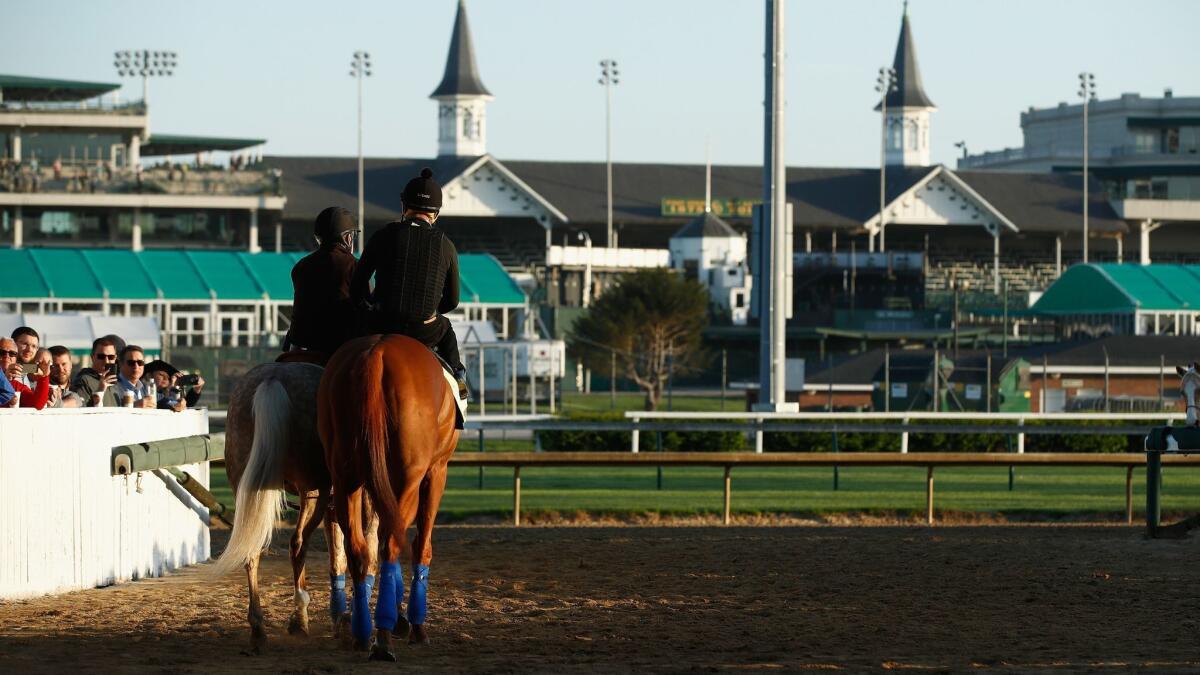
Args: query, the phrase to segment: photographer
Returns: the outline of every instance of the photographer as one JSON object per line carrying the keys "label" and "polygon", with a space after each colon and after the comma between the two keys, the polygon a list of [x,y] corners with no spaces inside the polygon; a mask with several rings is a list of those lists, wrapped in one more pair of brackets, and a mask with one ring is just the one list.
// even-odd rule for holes
{"label": "photographer", "polygon": [[200,398],[205,382],[199,374],[184,375],[176,368],[163,360],[155,360],[145,365],[146,377],[153,381],[157,390],[157,408],[168,409],[179,412],[196,405]]}
{"label": "photographer", "polygon": [[117,405],[115,385],[118,378],[118,351],[115,343],[109,336],[95,339],[91,352],[92,366],[81,370],[75,378],[71,389],[88,407]]}
{"label": "photographer", "polygon": [[[26,376],[22,366],[18,361],[18,347],[15,341],[9,338],[0,338],[0,368],[3,372],[3,377],[9,381],[12,388],[20,397],[19,406],[25,408],[35,408],[40,410],[46,407],[50,389],[49,385],[50,361],[48,357],[37,362],[34,371]],[[32,382],[32,386],[27,386],[21,382],[22,377]]]}

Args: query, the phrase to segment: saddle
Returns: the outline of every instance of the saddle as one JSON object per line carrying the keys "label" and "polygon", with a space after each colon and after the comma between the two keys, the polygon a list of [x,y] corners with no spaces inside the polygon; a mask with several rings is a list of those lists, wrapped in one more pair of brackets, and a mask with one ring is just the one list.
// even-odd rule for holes
{"label": "saddle", "polygon": [[[443,370],[443,375],[454,395],[457,409],[456,414],[456,428],[462,430],[464,426],[467,402],[457,396],[458,384],[452,368],[444,358],[434,350],[430,349],[430,353],[434,355]],[[276,363],[310,363],[324,368],[330,357],[323,352],[312,350],[282,352],[275,360]]]}
{"label": "saddle", "polygon": [[290,351],[281,353],[275,360],[276,363],[309,363],[324,367],[328,361],[329,356],[322,352],[310,350],[302,351]]}

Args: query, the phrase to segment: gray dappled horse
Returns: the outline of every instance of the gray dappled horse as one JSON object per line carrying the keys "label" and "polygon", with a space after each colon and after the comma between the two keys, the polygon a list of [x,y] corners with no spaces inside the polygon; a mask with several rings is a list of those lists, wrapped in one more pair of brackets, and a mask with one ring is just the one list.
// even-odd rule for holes
{"label": "gray dappled horse", "polygon": [[[308,634],[308,607],[310,596],[306,589],[305,555],[310,538],[329,507],[331,481],[317,429],[317,392],[324,368],[311,363],[292,363],[259,364],[244,376],[231,395],[228,410],[225,457],[228,476],[236,496],[235,520],[229,543],[215,565],[214,572],[222,575],[244,566],[248,576],[249,596],[248,620],[251,628],[251,652],[258,653],[267,642],[258,590],[259,557],[269,544],[282,509],[285,491],[300,496],[299,514],[289,551],[293,570],[295,609],[289,621],[289,632]],[[349,624],[345,587],[346,561],[342,534],[335,518],[325,518],[330,558],[331,597],[330,612],[334,634],[344,634],[343,628]],[[364,504],[369,539],[374,540],[378,521]],[[370,561],[371,573],[377,569],[377,558]]]}

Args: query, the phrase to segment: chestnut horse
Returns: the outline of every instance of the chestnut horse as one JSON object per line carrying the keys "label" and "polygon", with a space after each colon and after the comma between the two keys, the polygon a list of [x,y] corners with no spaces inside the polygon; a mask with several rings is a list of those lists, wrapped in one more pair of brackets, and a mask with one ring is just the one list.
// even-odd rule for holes
{"label": "chestnut horse", "polygon": [[389,649],[390,637],[399,620],[399,606],[404,594],[400,558],[409,525],[416,521],[416,533],[410,555],[414,566],[407,608],[410,643],[425,643],[428,639],[424,626],[433,525],[447,478],[447,464],[458,442],[456,393],[452,390],[435,355],[421,343],[402,335],[371,335],[345,343],[328,362],[318,391],[318,428],[333,486],[334,511],[346,537],[346,553],[353,586],[351,629],[356,649],[367,649],[371,638],[369,558],[372,552],[364,534],[363,503],[367,498],[378,513],[382,546],[375,620],[378,628],[370,659],[395,661]]}
{"label": "chestnut horse", "polygon": [[[289,632],[307,634],[309,594],[306,589],[305,556],[311,536],[328,510],[331,481],[316,428],[317,393],[323,369],[319,365],[292,362],[259,365],[248,372],[234,390],[229,401],[225,454],[228,476],[236,496],[235,521],[230,541],[214,567],[214,574],[224,574],[244,566],[248,576],[250,640],[251,651],[258,654],[266,640],[258,587],[258,569],[261,553],[269,544],[282,508],[285,490],[300,497],[299,513],[289,552],[293,569],[295,609],[289,620]],[[345,585],[345,561],[340,530],[333,518],[325,518],[330,555],[331,600],[330,613],[335,635],[347,621]],[[368,536],[373,536],[377,522],[368,512]]]}

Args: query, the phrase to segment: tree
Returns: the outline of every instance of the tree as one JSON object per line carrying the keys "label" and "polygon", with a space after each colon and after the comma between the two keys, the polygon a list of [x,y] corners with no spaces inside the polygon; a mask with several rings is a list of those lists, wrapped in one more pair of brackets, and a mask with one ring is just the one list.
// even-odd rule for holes
{"label": "tree", "polygon": [[709,294],[697,281],[685,279],[669,269],[655,268],[624,274],[575,323],[567,337],[571,351],[581,357],[585,366],[598,372],[609,372],[614,354],[620,374],[636,383],[645,392],[645,410],[656,410],[669,378],[701,370],[707,359],[701,343],[701,334],[708,321]]}

